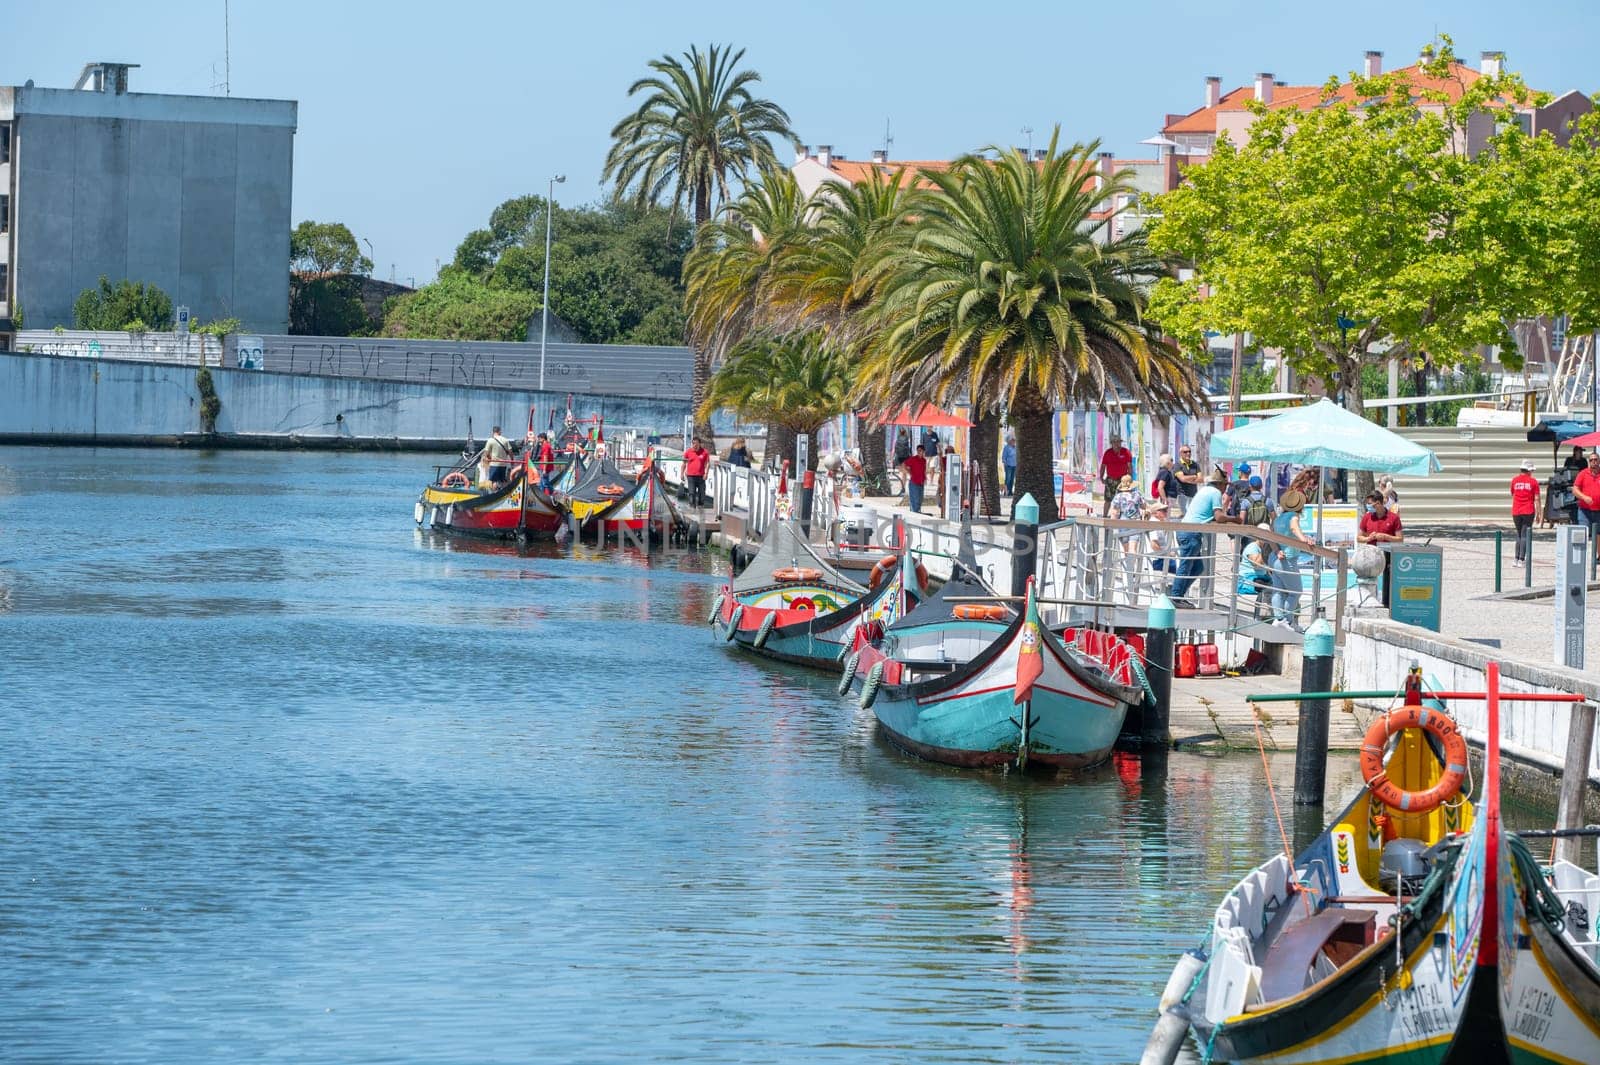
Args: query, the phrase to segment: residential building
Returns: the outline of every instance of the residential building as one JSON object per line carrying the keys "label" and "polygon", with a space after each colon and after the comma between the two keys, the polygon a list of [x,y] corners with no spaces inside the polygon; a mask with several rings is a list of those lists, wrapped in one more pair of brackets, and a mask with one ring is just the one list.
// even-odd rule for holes
{"label": "residential building", "polygon": [[134,93],[127,90],[134,63],[98,62],[86,65],[72,88],[0,87],[0,348],[8,347],[20,313],[30,329],[72,324],[73,300],[102,277],[154,283],[199,321],[236,316],[251,332],[280,333],[287,331],[293,142],[298,106],[292,101]]}

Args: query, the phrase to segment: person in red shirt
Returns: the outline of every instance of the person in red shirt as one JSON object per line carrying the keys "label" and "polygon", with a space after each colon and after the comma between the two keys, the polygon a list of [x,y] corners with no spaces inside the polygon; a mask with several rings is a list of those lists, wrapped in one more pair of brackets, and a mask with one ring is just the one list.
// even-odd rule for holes
{"label": "person in red shirt", "polygon": [[1530,460],[1524,460],[1517,475],[1511,480],[1510,491],[1512,500],[1511,511],[1516,532],[1515,549],[1515,560],[1520,563],[1524,561],[1531,548],[1531,533],[1536,514],[1540,490],[1539,482],[1533,475],[1534,463]]}
{"label": "person in red shirt", "polygon": [[900,464],[905,468],[907,479],[907,491],[911,512],[920,514],[926,482],[927,462],[922,445],[918,445],[913,454],[902,460]]}
{"label": "person in red shirt", "polygon": [[1108,515],[1112,499],[1123,476],[1131,475],[1133,470],[1133,457],[1131,451],[1124,447],[1119,432],[1113,430],[1109,439],[1109,445],[1102,455],[1100,462],[1099,475],[1103,485],[1104,500],[1103,507],[1103,516]]}
{"label": "person in red shirt", "polygon": [[548,491],[553,487],[555,464],[555,457],[553,445],[549,433],[541,433],[539,437],[540,443],[537,459],[540,473],[540,483],[543,490]]}
{"label": "person in red shirt", "polygon": [[683,467],[685,481],[688,489],[690,505],[698,507],[704,506],[706,501],[705,490],[706,473],[711,457],[710,452],[704,447],[700,438],[696,436],[692,438],[691,447],[684,452]]}
{"label": "person in red shirt", "polygon": [[[1383,492],[1375,490],[1365,498],[1369,510],[1359,519],[1357,543],[1378,545],[1403,542],[1404,538],[1399,515],[1388,509],[1387,500]],[[1381,594],[1382,606],[1390,606],[1390,570],[1392,562],[1392,554],[1385,550]]]}
{"label": "person in red shirt", "polygon": [[1587,468],[1578,473],[1573,484],[1573,491],[1578,503],[1578,523],[1587,527],[1591,541],[1600,531],[1600,448],[1590,450],[1587,459]]}

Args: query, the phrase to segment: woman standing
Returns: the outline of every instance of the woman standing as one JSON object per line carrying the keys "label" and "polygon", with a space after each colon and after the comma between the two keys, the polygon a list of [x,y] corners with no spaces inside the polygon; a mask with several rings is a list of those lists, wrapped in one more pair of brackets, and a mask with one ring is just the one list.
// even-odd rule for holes
{"label": "woman standing", "polygon": [[[1275,622],[1300,631],[1297,619],[1301,592],[1303,584],[1299,569],[1299,550],[1291,546],[1282,546],[1271,566],[1274,589],[1272,601]],[[1313,542],[1300,527],[1300,516],[1305,504],[1305,498],[1299,490],[1292,488],[1279,499],[1280,512],[1271,524],[1274,532],[1309,545]]]}
{"label": "woman standing", "polygon": [[740,436],[734,438],[729,450],[726,461],[732,466],[744,468],[749,468],[751,464],[749,450],[745,438]]}
{"label": "woman standing", "polygon": [[[1138,599],[1139,565],[1145,534],[1141,529],[1117,530],[1125,588],[1129,604],[1136,604]],[[1119,522],[1145,521],[1147,508],[1131,474],[1124,474],[1117,483],[1109,505],[1110,519]]]}

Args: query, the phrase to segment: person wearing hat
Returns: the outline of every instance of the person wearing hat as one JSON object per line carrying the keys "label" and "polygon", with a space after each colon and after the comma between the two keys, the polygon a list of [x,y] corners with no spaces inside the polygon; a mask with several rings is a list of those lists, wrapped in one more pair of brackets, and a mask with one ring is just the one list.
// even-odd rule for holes
{"label": "person wearing hat", "polygon": [[[1205,570],[1205,556],[1210,554],[1213,537],[1194,531],[1184,530],[1177,535],[1180,559],[1176,577],[1169,594],[1175,599],[1184,598],[1195,579]],[[1207,484],[1199,489],[1186,510],[1182,520],[1185,524],[1219,523],[1237,524],[1240,520],[1225,513],[1222,491],[1227,482],[1226,475],[1218,468],[1212,474]]]}
{"label": "person wearing hat", "polygon": [[[1272,602],[1275,621],[1293,628],[1298,628],[1299,597],[1303,589],[1303,582],[1299,569],[1299,550],[1292,546],[1282,546],[1272,568],[1274,588]],[[1279,535],[1309,545],[1314,543],[1301,527],[1300,517],[1305,505],[1305,495],[1292,487],[1279,498],[1279,511],[1271,524],[1272,530]]]}
{"label": "person wearing hat", "polygon": [[[1110,518],[1120,522],[1141,522],[1147,519],[1146,504],[1131,474],[1124,474],[1118,482],[1115,493],[1110,502]],[[1122,553],[1122,565],[1131,603],[1136,601],[1138,573],[1137,563],[1140,545],[1146,534],[1142,529],[1118,529],[1116,533]]]}
{"label": "person wearing hat", "polygon": [[1519,563],[1524,562],[1531,548],[1531,534],[1536,514],[1540,490],[1539,482],[1533,474],[1535,466],[1532,460],[1524,459],[1521,464],[1519,473],[1513,477],[1510,486],[1511,502],[1511,513],[1515,529],[1515,560]]}
{"label": "person wearing hat", "polygon": [[1131,451],[1122,445],[1122,439],[1118,430],[1113,429],[1110,434],[1109,445],[1100,457],[1099,476],[1103,484],[1104,494],[1103,516],[1109,515],[1112,499],[1116,493],[1118,484],[1123,476],[1133,474],[1133,457]]}

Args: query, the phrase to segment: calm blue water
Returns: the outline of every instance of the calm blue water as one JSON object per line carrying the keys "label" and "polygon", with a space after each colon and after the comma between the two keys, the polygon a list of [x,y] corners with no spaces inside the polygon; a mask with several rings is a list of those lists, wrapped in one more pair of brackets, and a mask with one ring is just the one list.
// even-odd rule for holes
{"label": "calm blue water", "polygon": [[[1196,941],[1220,893],[1279,839],[1257,756],[1173,756],[1164,779],[1109,767],[1065,784],[956,772],[913,762],[876,738],[870,716],[834,694],[835,679],[734,656],[703,625],[724,562],[707,555],[599,555],[585,548],[464,546],[415,532],[410,509],[430,457],[0,448],[0,1060],[35,1062],[640,1062],[1099,1062],[1136,1060],[1175,954]],[[1273,777],[1288,788],[1293,763],[1276,758]]]}

